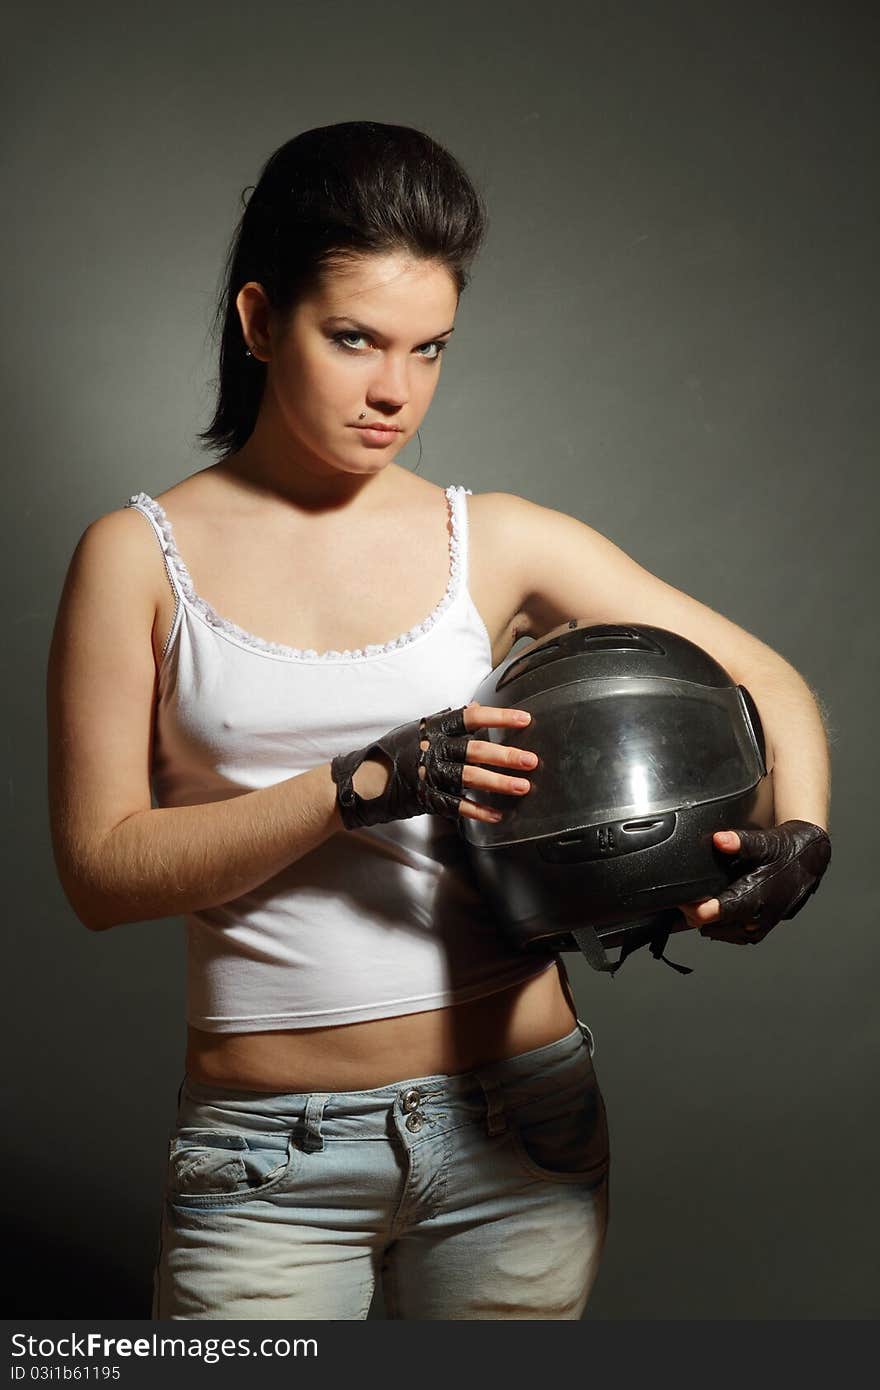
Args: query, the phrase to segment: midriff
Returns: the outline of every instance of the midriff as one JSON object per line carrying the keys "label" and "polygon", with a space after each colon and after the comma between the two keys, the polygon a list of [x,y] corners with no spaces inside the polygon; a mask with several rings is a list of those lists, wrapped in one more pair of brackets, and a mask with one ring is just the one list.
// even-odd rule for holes
{"label": "midriff", "polygon": [[334,1027],[216,1034],[189,1027],[185,1067],[189,1077],[204,1084],[266,1092],[338,1091],[368,1089],[411,1077],[441,1074],[453,1075],[545,1045],[567,1035],[577,1022],[574,1003],[562,960],[557,957],[556,966],[519,984],[463,1004],[428,1011]]}

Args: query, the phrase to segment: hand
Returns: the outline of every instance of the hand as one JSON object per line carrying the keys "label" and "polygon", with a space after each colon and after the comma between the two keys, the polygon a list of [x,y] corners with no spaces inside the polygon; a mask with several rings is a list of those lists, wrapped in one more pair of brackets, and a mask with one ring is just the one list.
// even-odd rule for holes
{"label": "hand", "polygon": [[691,927],[699,927],[702,936],[738,944],[758,943],[781,920],[791,920],[816,890],[830,860],[831,842],[827,832],[812,823],[800,820],[789,820],[766,830],[717,831],[712,839],[717,848],[756,866],[745,872],[717,896],[678,906]]}
{"label": "hand", "polygon": [[515,709],[487,707],[473,701],[457,710],[448,709],[398,726],[363,749],[335,757],[331,763],[331,776],[337,787],[337,804],[344,827],[350,829],[379,824],[428,812],[454,819],[458,817],[497,821],[502,813],[463,796],[464,787],[477,787],[518,796],[526,794],[531,788],[529,780],[484,770],[479,764],[492,764],[509,768],[535,768],[538,756],[525,748],[469,738],[468,734],[486,728],[524,729],[531,720],[528,712]]}

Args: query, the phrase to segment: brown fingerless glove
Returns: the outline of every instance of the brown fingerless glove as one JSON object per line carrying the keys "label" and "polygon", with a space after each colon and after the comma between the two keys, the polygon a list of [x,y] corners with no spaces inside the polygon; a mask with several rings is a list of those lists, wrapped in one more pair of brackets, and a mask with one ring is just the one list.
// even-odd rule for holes
{"label": "brown fingerless glove", "polygon": [[[718,916],[700,929],[700,935],[737,944],[753,944],[763,940],[769,931],[782,920],[790,920],[802,909],[810,895],[816,892],[831,859],[831,842],[828,832],[815,824],[798,819],[791,819],[767,829],[736,829],[741,845],[735,859],[741,862],[744,872],[716,896],[719,904]],[[745,931],[745,923],[756,922],[759,930]]]}
{"label": "brown fingerless glove", "polygon": [[[432,813],[452,819],[458,818],[462,795],[463,770],[469,737],[464,720],[464,708],[448,707],[438,713],[399,725],[363,749],[335,757],[331,763],[331,777],[337,788],[337,804],[346,830]],[[354,790],[352,778],[364,759],[385,754],[391,763],[391,775],[385,790],[377,797],[364,799]],[[429,747],[423,750],[419,745],[422,740],[428,740]],[[419,775],[421,766],[426,770],[424,779]]]}

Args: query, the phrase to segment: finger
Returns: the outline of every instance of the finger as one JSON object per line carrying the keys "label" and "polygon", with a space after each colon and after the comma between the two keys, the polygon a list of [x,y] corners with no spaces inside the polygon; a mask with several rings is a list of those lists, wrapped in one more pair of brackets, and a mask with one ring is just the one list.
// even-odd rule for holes
{"label": "finger", "polygon": [[528,711],[511,708],[505,708],[486,706],[472,702],[464,708],[463,718],[468,732],[485,727],[507,727],[520,728],[527,727],[531,721],[531,716]]}
{"label": "finger", "polygon": [[689,926],[694,927],[698,927],[703,924],[704,918],[698,915],[699,910],[701,906],[715,900],[703,898],[686,903],[680,903],[676,905],[679,911],[681,912]]}
{"label": "finger", "polygon": [[695,915],[699,925],[713,920],[719,916],[719,902],[718,897],[704,900],[695,908]]}
{"label": "finger", "polygon": [[718,831],[714,833],[713,840],[716,847],[726,852],[733,853],[739,853],[741,850],[741,839],[739,833],[735,831]]}
{"label": "finger", "polygon": [[495,823],[499,820],[499,816],[493,813],[493,809],[482,805],[467,798],[462,798],[459,805],[459,815],[463,818]]}
{"label": "finger", "polygon": [[736,852],[744,859],[754,859],[766,861],[772,857],[778,851],[778,837],[772,829],[768,831],[760,829],[741,829],[734,832],[725,832],[735,834],[739,842],[739,848]]}
{"label": "finger", "polygon": [[522,749],[512,745],[493,743],[481,740],[468,740],[467,761],[475,763],[487,763],[498,766],[535,768],[538,761],[537,754],[527,749]]}
{"label": "finger", "polygon": [[693,912],[682,907],[679,907],[689,928],[694,929],[699,929],[702,925],[701,920],[695,916]]}
{"label": "finger", "polygon": [[506,776],[500,773],[494,773],[465,763],[462,773],[462,784],[470,788],[478,788],[522,796],[531,790],[531,782],[526,778]]}

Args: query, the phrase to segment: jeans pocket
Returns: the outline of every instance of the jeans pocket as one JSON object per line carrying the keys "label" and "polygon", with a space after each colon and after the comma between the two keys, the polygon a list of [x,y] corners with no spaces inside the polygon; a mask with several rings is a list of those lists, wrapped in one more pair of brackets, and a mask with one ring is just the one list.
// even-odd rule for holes
{"label": "jeans pocket", "polygon": [[577,1182],[598,1184],[607,1176],[609,1165],[609,1137],[605,1105],[598,1082],[594,1077],[573,1087],[550,1093],[508,1112],[508,1124],[514,1152],[520,1165],[528,1175],[555,1182]]}
{"label": "jeans pocket", "polygon": [[291,1135],[215,1129],[197,1129],[182,1127],[174,1131],[169,1140],[166,1186],[166,1197],[172,1206],[207,1208],[234,1206],[271,1194],[291,1177],[301,1153]]}

